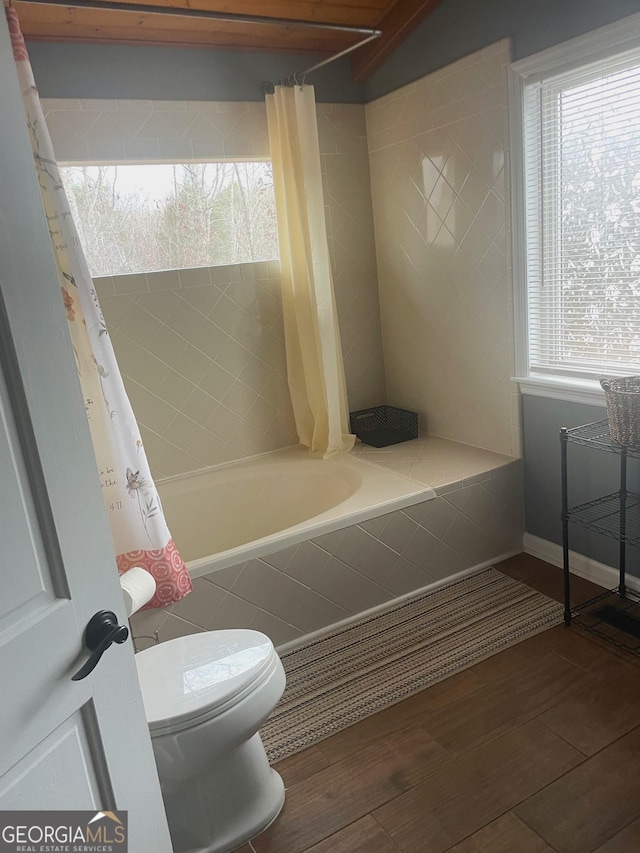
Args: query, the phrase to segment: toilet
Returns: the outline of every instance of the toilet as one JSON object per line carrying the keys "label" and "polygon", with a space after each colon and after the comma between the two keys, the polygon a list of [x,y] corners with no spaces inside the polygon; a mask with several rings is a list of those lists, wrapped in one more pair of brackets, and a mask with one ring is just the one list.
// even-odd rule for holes
{"label": "toilet", "polygon": [[284,803],[284,785],[278,773],[270,768],[258,730],[273,710],[285,688],[285,672],[269,637],[251,630],[221,630],[195,634],[167,641],[136,654],[135,659],[170,831],[175,853],[226,853],[234,850],[267,827],[278,815]]}

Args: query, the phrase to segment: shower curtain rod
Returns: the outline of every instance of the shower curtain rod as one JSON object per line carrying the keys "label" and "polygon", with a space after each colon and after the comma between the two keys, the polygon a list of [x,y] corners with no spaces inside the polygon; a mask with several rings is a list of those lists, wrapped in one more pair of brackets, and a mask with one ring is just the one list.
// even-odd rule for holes
{"label": "shower curtain rod", "polygon": [[[41,5],[62,6],[69,8],[80,8],[155,14],[201,19],[265,25],[288,26],[298,26],[312,29],[336,31],[363,35],[365,38],[300,72],[293,72],[280,82],[297,83],[299,77],[303,80],[306,75],[319,69],[334,61],[347,55],[382,35],[382,31],[376,28],[354,26],[350,25],[258,15],[250,15],[180,7],[151,5],[112,0],[60,0],[20,0],[21,3],[33,3]],[[273,90],[273,84],[266,80],[261,85],[262,95]]]}
{"label": "shower curtain rod", "polygon": [[20,3],[33,3],[42,5],[63,6],[69,8],[81,8],[154,14],[243,23],[284,26],[297,26],[365,35],[373,38],[381,35],[381,31],[374,28],[316,21],[254,15],[170,6],[151,5],[132,2],[116,2],[116,0],[20,0]]}
{"label": "shower curtain rod", "polygon": [[362,40],[336,53],[305,70],[301,72],[296,72],[289,76],[295,78],[299,73],[303,79],[305,75],[317,70],[334,61],[347,55],[368,43],[378,38],[382,35],[382,30],[370,30],[370,34]]}

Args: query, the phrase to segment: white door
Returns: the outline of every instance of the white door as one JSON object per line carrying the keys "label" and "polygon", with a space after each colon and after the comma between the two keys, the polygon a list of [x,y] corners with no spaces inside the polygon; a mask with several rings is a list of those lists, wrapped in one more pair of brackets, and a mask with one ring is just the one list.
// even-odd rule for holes
{"label": "white door", "polygon": [[81,396],[31,153],[4,14],[0,16],[0,363],[0,809],[128,811],[130,853],[169,853],[171,846],[130,643],[110,646],[92,674],[77,683],[70,679],[88,657],[81,644],[85,627],[96,610],[112,610],[127,624]]}

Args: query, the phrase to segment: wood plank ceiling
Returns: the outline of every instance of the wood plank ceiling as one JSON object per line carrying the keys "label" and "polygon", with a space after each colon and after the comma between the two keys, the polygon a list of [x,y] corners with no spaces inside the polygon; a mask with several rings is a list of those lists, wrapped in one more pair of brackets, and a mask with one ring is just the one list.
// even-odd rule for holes
{"label": "wood plank ceiling", "polygon": [[181,8],[294,20],[296,24],[268,23],[246,23],[235,21],[208,20],[146,12],[74,7],[72,0],[66,5],[45,5],[17,0],[13,4],[17,11],[25,37],[30,40],[200,47],[302,53],[333,54],[361,40],[362,34],[306,27],[304,21],[381,29],[383,35],[352,54],[353,77],[358,81],[366,79],[409,33],[439,4],[442,0],[113,0],[117,3],[133,2],[137,5]]}

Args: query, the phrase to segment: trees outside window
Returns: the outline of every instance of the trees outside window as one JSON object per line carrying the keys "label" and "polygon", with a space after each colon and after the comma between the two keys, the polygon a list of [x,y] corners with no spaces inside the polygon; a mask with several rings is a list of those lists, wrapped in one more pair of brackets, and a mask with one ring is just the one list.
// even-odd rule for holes
{"label": "trees outside window", "polygon": [[241,263],[278,258],[278,249],[271,163],[262,161],[127,165],[68,165],[61,168],[62,177],[92,276],[100,276]]}
{"label": "trees outside window", "polygon": [[550,72],[525,84],[525,157],[529,363],[532,372],[564,374],[577,377],[596,377],[604,373],[636,372],[640,351],[640,53],[636,51],[555,74]]}

